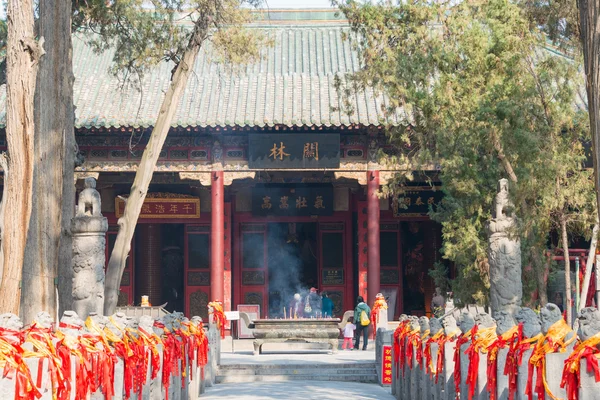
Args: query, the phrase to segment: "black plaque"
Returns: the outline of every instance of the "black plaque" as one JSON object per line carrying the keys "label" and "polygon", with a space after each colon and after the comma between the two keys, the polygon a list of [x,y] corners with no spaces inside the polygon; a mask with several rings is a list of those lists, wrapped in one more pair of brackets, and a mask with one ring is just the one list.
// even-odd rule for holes
{"label": "black plaque", "polygon": [[399,284],[399,273],[397,269],[381,269],[380,272],[380,284]]}
{"label": "black plaque", "polygon": [[443,197],[443,192],[439,189],[434,191],[431,187],[416,187],[414,188],[407,188],[406,192],[396,201],[392,201],[392,208],[395,217],[406,216],[420,216],[427,215],[431,207],[435,211],[437,206],[441,201]]}
{"label": "black plaque", "polygon": [[263,271],[243,271],[242,274],[242,284],[245,285],[264,285],[265,283],[265,275]]}
{"label": "black plaque", "polygon": [[344,273],[343,269],[322,269],[322,285],[342,285],[344,282]]}
{"label": "black plaque", "polygon": [[333,187],[327,184],[317,185],[267,185],[254,187],[252,193],[252,213],[256,216],[309,216],[316,215],[325,216],[333,214]]}
{"label": "black plaque", "polygon": [[249,167],[253,169],[290,169],[338,168],[340,164],[340,134],[255,134],[249,136]]}

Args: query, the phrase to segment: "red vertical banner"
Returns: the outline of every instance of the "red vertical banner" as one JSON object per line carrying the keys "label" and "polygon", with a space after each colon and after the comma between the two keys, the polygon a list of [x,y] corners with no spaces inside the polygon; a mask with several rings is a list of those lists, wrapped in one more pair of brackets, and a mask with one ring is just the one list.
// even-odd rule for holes
{"label": "red vertical banner", "polygon": [[[231,236],[232,234],[231,219],[231,203],[227,201],[224,205],[224,290],[223,303],[225,311],[231,311],[232,288],[231,284],[232,278]],[[226,329],[230,329],[230,322],[226,321]]]}
{"label": "red vertical banner", "polygon": [[390,345],[384,345],[382,351],[383,357],[382,355],[381,376],[381,385],[392,385],[392,349]]}
{"label": "red vertical banner", "polygon": [[368,257],[368,222],[367,201],[357,201],[358,213],[357,219],[358,225],[358,294],[367,300],[367,279]]}

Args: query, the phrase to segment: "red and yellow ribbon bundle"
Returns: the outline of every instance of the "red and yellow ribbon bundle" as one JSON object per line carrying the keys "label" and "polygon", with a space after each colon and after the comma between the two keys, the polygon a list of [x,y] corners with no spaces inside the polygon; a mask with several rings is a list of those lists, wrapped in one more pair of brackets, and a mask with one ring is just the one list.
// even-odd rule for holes
{"label": "red and yellow ribbon bundle", "polygon": [[423,332],[419,338],[418,344],[416,348],[416,360],[418,364],[421,369],[424,369],[423,362],[424,357],[423,352],[423,345],[424,341],[426,343],[429,338],[430,330],[425,330],[427,331]]}
{"label": "red and yellow ribbon bundle", "polygon": [[477,325],[475,325],[470,346],[465,352],[469,358],[469,366],[467,374],[466,382],[468,389],[468,399],[470,400],[474,397],[479,369],[480,353],[487,353],[490,347],[497,339],[496,328],[495,326],[486,328],[479,329]]}
{"label": "red and yellow ribbon bundle", "polygon": [[25,351],[24,357],[35,357],[39,358],[38,365],[36,387],[41,389],[42,383],[44,359],[48,359],[48,370],[50,375],[50,379],[52,394],[52,398],[55,400],[61,397],[65,397],[64,392],[70,393],[70,377],[65,378],[65,366],[63,365],[52,340],[54,336],[51,328],[42,328],[34,325],[25,332],[25,341],[33,346],[34,351]]}
{"label": "red and yellow ribbon bundle", "polygon": [[597,346],[600,344],[600,333],[599,333],[576,345],[573,352],[565,362],[561,383],[561,388],[566,388],[568,400],[579,400],[579,395],[578,391],[580,383],[580,361],[585,358],[588,372],[593,372],[596,382],[600,382],[600,369],[598,363],[598,358],[600,355],[600,351]]}
{"label": "red and yellow ribbon bundle", "polygon": [[423,355],[425,362],[426,369],[426,373],[432,377],[436,376],[436,384],[437,382],[437,361],[435,366],[433,364],[431,352],[431,346],[434,342],[438,344],[438,358],[439,356],[439,350],[440,342],[444,343],[443,342],[445,335],[443,329],[441,330],[426,340],[424,348]]}
{"label": "red and yellow ribbon bundle", "polygon": [[444,370],[445,348],[446,343],[455,341],[459,334],[460,334],[460,330],[458,330],[453,333],[449,335],[445,334],[441,336],[440,340],[437,341],[438,345],[438,353],[436,366],[434,375],[435,377],[435,382],[437,385],[439,378],[440,374],[442,374]]}
{"label": "red and yellow ribbon bundle", "polygon": [[409,332],[406,336],[405,353],[406,361],[410,369],[414,368],[413,367],[413,357],[416,357],[416,354],[421,344],[420,328],[416,328]]}
{"label": "red and yellow ribbon bundle", "polygon": [[107,327],[104,330],[106,337],[113,348],[115,355],[123,360],[124,370],[124,384],[125,398],[129,399],[132,393],[141,392],[141,389],[138,374],[141,373],[146,374],[146,367],[139,369],[144,371],[137,370],[139,365],[138,358],[140,355],[136,343],[131,343],[130,338],[125,329],[118,328],[118,324],[114,321],[112,317],[109,317],[114,326],[121,332],[122,336],[120,338]]}
{"label": "red and yellow ribbon bundle", "polygon": [[210,302],[207,307],[213,307],[213,312],[212,314],[213,318],[213,322],[215,323],[221,334],[221,338],[224,339],[225,335],[225,324],[227,320],[224,313],[222,303],[217,300],[216,301]]}
{"label": "red and yellow ribbon bundle", "polygon": [[[546,360],[545,356],[550,353],[559,352],[565,352],[568,346],[576,340],[576,336],[563,318],[555,323],[550,327],[546,336],[540,338],[536,344],[529,361],[528,379],[527,383],[526,394],[529,400],[532,400],[534,392],[538,398],[544,398],[546,393],[552,400],[557,400],[556,396],[554,396],[549,387],[545,377],[546,373]],[[535,370],[536,380],[535,388],[532,387],[532,379]],[[570,333],[573,333],[572,337],[565,341],[566,336]]]}
{"label": "red and yellow ribbon bundle", "polygon": [[182,354],[180,343],[172,332],[167,329],[163,323],[156,321],[154,325],[159,328],[163,328],[162,342],[163,340],[163,359],[162,382],[166,395],[166,400],[168,400],[168,388],[169,390],[171,376],[176,375],[179,371],[179,361],[182,357],[183,353]]}
{"label": "red and yellow ribbon bundle", "polygon": [[409,320],[405,320],[400,322],[393,335],[393,349],[394,363],[396,367],[396,377],[400,376],[399,375],[399,369],[403,370],[403,377],[404,375],[404,369],[406,357],[405,350],[405,336],[409,333],[410,327]]}
{"label": "red and yellow ribbon bundle", "polygon": [[[185,339],[188,357],[190,361],[189,369],[190,379],[193,379],[193,369],[192,360],[196,359],[196,367],[203,367],[207,364],[208,358],[208,339],[202,325],[197,325],[188,321],[181,324],[186,328],[186,330],[182,329],[181,331]],[[204,371],[202,368],[202,375]]]}
{"label": "red and yellow ribbon bundle", "polygon": [[524,353],[534,347],[539,340],[544,336],[540,333],[532,338],[523,338],[523,323],[519,323],[517,330],[517,335],[514,341],[510,344],[503,374],[508,377],[508,392],[509,400],[513,400],[518,389],[517,383],[518,371],[519,367],[522,363]]}
{"label": "red and yellow ribbon bundle", "polygon": [[146,348],[150,351],[151,355],[151,378],[152,380],[156,378],[160,369],[160,354],[158,350],[158,345],[162,344],[160,337],[153,332],[149,332],[145,331],[141,326],[138,329],[139,334],[139,338],[144,344]]}
{"label": "red and yellow ribbon bundle", "polygon": [[383,295],[380,295],[376,297],[374,304],[371,310],[370,319],[373,326],[373,333],[374,337],[376,336],[377,328],[378,316],[379,310],[385,310],[388,308],[387,304]]}
{"label": "red and yellow ribbon bundle", "polygon": [[[92,370],[92,364],[90,360],[89,353],[98,351],[91,342],[76,336],[70,336],[66,335],[61,331],[57,331],[56,336],[59,340],[57,347],[57,352],[64,367],[65,376],[72,377],[71,364],[71,356],[75,356],[75,385],[71,388],[75,390],[75,399],[86,398],[94,387],[95,383],[95,377]],[[59,327],[80,330],[80,326],[71,326],[61,323]],[[66,400],[71,397],[71,393],[63,392],[66,397],[59,397],[59,400]]]}
{"label": "red and yellow ribbon bundle", "polygon": [[24,351],[22,347],[23,339],[23,335],[21,332],[0,328],[0,367],[3,370],[2,375],[3,378],[9,377],[15,380],[15,400],[31,400],[42,397],[34,383],[27,365],[24,360]]}
{"label": "red and yellow ribbon bundle", "polygon": [[458,337],[455,350],[453,359],[454,361],[454,382],[456,397],[457,400],[459,399],[461,378],[462,380],[461,373],[460,358],[461,352],[460,347],[464,344],[468,343],[473,335],[477,328],[475,325],[470,331],[466,332]]}
{"label": "red and yellow ribbon bundle", "polygon": [[490,400],[497,400],[497,367],[498,363],[497,361],[498,351],[501,349],[512,346],[514,342],[518,341],[519,334],[519,330],[518,326],[514,326],[496,339],[490,346],[488,350],[487,369],[487,389],[490,396]]}

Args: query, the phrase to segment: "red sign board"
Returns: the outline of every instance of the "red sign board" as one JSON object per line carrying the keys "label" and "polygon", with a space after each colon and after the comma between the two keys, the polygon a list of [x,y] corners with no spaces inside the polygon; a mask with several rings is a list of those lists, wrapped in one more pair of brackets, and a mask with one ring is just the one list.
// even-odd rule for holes
{"label": "red sign board", "polygon": [[[139,218],[155,218],[188,219],[200,217],[200,199],[191,197],[189,198],[145,198]],[[125,201],[118,196],[115,200],[115,209],[116,217],[120,218],[123,214],[125,206]]]}
{"label": "red sign board", "polygon": [[383,352],[381,370],[381,383],[384,385],[392,385],[392,347],[389,345],[384,345],[382,352]]}

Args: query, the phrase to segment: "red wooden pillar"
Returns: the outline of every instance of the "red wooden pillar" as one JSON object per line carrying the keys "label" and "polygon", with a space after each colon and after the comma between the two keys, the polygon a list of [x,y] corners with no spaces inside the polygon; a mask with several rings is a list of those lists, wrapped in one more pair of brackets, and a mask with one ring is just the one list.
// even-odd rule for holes
{"label": "red wooden pillar", "polygon": [[220,171],[213,171],[211,175],[211,266],[210,275],[211,279],[210,288],[210,301],[218,300],[223,302],[224,298],[224,174],[222,170]]}
{"label": "red wooden pillar", "polygon": [[368,244],[367,259],[368,257],[367,286],[368,304],[374,304],[375,296],[380,290],[380,207],[379,198],[377,194],[379,190],[379,171],[367,171],[367,195],[368,235],[367,240]]}

